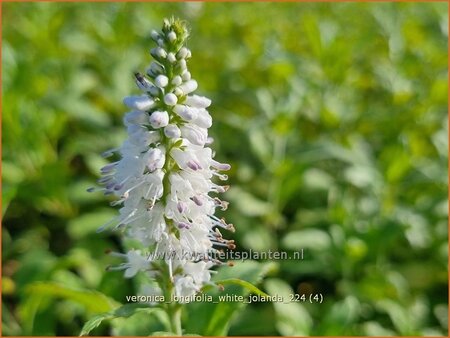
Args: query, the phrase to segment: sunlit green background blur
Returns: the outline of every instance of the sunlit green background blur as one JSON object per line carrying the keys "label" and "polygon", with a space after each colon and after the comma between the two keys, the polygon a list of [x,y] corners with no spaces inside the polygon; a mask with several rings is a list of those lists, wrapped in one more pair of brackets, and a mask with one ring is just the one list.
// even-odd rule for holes
{"label": "sunlit green background blur", "polygon": [[[236,304],[214,311],[193,306],[184,321],[189,333],[243,335],[447,335],[448,298],[447,243],[448,80],[447,73],[448,5],[444,3],[227,3],[3,3],[2,40],[2,210],[2,307],[3,335],[78,335],[84,322],[95,314],[125,301],[125,296],[138,293],[135,284],[118,273],[103,271],[113,261],[103,253],[106,248],[121,249],[116,235],[109,233],[95,234],[96,228],[117,214],[102,194],[86,194],[86,188],[95,184],[100,167],[107,162],[98,154],[121,143],[126,136],[121,120],[126,108],[121,104],[124,96],[136,93],[132,72],[145,70],[151,60],[149,31],[161,28],[162,19],[173,15],[187,20],[192,30],[188,45],[194,55],[188,64],[199,85],[199,93],[212,98],[213,135],[217,160],[231,163],[228,220],[236,225],[237,250],[304,250],[304,261],[259,262],[265,269],[253,282],[268,293],[323,294],[324,303],[258,304]],[[144,314],[103,323],[93,334],[148,335],[161,324]],[[213,321],[221,329],[210,329]]]}

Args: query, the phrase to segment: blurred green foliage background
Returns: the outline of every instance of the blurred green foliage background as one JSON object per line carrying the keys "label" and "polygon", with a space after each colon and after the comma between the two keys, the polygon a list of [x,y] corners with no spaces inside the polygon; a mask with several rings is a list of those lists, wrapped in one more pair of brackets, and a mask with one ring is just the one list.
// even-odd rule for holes
{"label": "blurred green foliage background", "polygon": [[[323,304],[311,303],[232,305],[217,311],[199,304],[191,304],[184,326],[193,333],[246,335],[447,335],[448,299],[448,203],[447,196],[448,130],[447,126],[448,82],[447,69],[448,5],[444,3],[16,3],[3,3],[2,40],[2,197],[3,215],[2,238],[2,335],[78,335],[84,321],[125,301],[125,295],[137,294],[136,284],[117,273],[103,271],[112,259],[103,253],[106,248],[121,249],[114,233],[95,234],[96,228],[117,213],[101,194],[86,194],[86,188],[93,185],[104,162],[99,153],[120,144],[126,135],[120,121],[125,111],[121,98],[137,92],[132,75],[135,70],[144,71],[151,61],[149,31],[160,28],[164,17],[176,16],[187,20],[192,30],[189,45],[193,54],[189,66],[202,94],[214,99],[211,112],[215,122],[211,130],[218,161],[231,162],[228,220],[236,225],[238,250],[304,250],[304,261],[277,261],[261,272],[264,262],[245,262],[223,272],[230,275],[245,273],[264,290],[271,294],[322,293]],[[146,335],[159,328],[157,321],[142,313],[126,319],[117,319],[101,325],[93,334]],[[223,326],[213,330],[208,322]]]}

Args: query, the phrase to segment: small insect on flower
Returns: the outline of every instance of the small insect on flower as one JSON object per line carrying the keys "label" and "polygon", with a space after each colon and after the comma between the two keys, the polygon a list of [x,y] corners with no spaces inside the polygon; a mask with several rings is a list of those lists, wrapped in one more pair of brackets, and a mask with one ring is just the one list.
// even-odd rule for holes
{"label": "small insect on flower", "polygon": [[210,195],[226,191],[228,187],[215,183],[215,178],[222,180],[228,179],[221,171],[229,170],[231,165],[213,160],[213,150],[207,146],[213,142],[207,133],[212,124],[212,118],[207,109],[211,104],[211,99],[193,94],[199,86],[188,70],[187,60],[192,54],[185,44],[189,32],[181,20],[165,20],[161,31],[151,31],[151,37],[157,44],[150,52],[154,60],[145,75],[139,72],[134,73],[135,81],[142,94],[125,97],[123,103],[132,110],[125,114],[124,121],[128,136],[120,148],[105,152],[109,155],[117,153],[120,159],[103,167],[99,181],[105,194],[115,196],[116,200],[111,204],[120,206],[119,215],[98,230],[102,231],[107,228],[120,229],[125,239],[133,241],[135,247],[124,253],[111,253],[116,257],[123,258],[125,262],[108,270],[124,270],[125,277],[130,278],[139,273],[147,274],[150,279],[158,281],[161,293],[172,289],[178,296],[189,296],[199,292],[203,285],[210,282],[212,266],[223,263],[214,258],[219,249],[235,247],[234,241],[224,239],[219,229],[233,231],[235,227],[214,215],[216,208],[226,210],[228,203]]}

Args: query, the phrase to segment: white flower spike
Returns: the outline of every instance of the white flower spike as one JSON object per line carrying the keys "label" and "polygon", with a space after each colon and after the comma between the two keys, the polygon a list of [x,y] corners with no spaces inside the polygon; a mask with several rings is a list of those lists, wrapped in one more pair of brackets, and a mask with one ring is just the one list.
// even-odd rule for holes
{"label": "white flower spike", "polygon": [[191,296],[200,291],[203,285],[210,283],[211,267],[222,263],[213,257],[219,248],[227,247],[231,249],[235,247],[234,242],[223,238],[219,228],[234,231],[234,227],[214,215],[216,207],[226,210],[228,203],[209,195],[226,191],[228,187],[214,182],[216,176],[221,180],[228,178],[219,171],[230,170],[230,164],[220,163],[213,159],[213,151],[205,145],[212,143],[207,131],[212,125],[212,118],[206,109],[211,105],[211,99],[193,94],[198,85],[187,69],[187,60],[192,53],[184,46],[188,33],[181,20],[164,20],[162,31],[151,31],[151,38],[159,45],[150,50],[154,59],[146,75],[135,73],[136,83],[143,94],[138,96],[130,96],[124,99],[124,104],[132,110],[124,115],[124,123],[127,128],[128,136],[120,148],[106,152],[107,157],[117,152],[120,159],[101,168],[102,177],[99,181],[106,195],[114,195],[118,199],[111,204],[120,206],[120,214],[102,227],[100,231],[110,227],[123,230],[124,236],[132,242],[135,247],[126,253],[110,253],[114,256],[123,258],[125,262],[108,270],[124,270],[124,277],[130,278],[141,272],[158,281],[162,293],[170,291],[177,296]]}

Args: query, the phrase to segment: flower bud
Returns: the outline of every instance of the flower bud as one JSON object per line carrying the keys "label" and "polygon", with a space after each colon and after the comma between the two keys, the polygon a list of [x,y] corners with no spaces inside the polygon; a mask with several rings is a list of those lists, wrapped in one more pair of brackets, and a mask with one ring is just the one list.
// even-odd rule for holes
{"label": "flower bud", "polygon": [[179,213],[183,213],[187,210],[187,206],[185,202],[179,201],[177,204],[177,209]]}
{"label": "flower bud", "polygon": [[173,106],[177,103],[177,99],[178,100],[176,95],[172,93],[169,93],[164,96],[164,100],[165,104],[170,105],[168,106]]}
{"label": "flower bud", "polygon": [[183,93],[186,95],[196,90],[198,86],[197,81],[193,80],[189,80],[178,87],[183,91]]}
{"label": "flower bud", "polygon": [[143,90],[144,91],[149,91],[150,89],[153,85],[150,81],[141,74],[139,73],[135,73],[135,81],[139,89]]}
{"label": "flower bud", "polygon": [[164,19],[163,20],[163,30],[169,29],[170,27],[170,21],[166,18]]}
{"label": "flower bud", "polygon": [[158,32],[156,30],[152,30],[151,33],[151,38],[156,42],[157,42],[160,36]]}
{"label": "flower bud", "polygon": [[156,48],[152,48],[150,52],[152,56],[156,58],[157,59],[166,58],[167,56],[167,52],[161,47],[154,47]]}
{"label": "flower bud", "polygon": [[178,66],[181,70],[181,71],[185,71],[183,70],[187,69],[187,64],[185,60],[183,59],[181,59],[180,61],[179,59]]}
{"label": "flower bud", "polygon": [[153,96],[155,97],[159,95],[160,89],[158,87],[154,86],[153,86],[149,89],[149,93]]}
{"label": "flower bud", "polygon": [[217,161],[213,160],[211,162],[211,166],[219,170],[223,171],[227,171],[231,169],[231,165],[227,163],[221,163]]}
{"label": "flower bud", "polygon": [[177,86],[181,85],[182,81],[182,78],[178,75],[174,77],[172,81],[172,84],[176,86]]}
{"label": "flower bud", "polygon": [[174,108],[174,112],[186,121],[190,121],[196,118],[197,117],[197,113],[195,109],[190,109],[192,108],[182,105],[176,105]]}
{"label": "flower bud", "polygon": [[172,31],[168,33],[167,36],[168,40],[171,42],[175,41],[177,37],[176,38],[176,33]]}
{"label": "flower bud", "polygon": [[176,58],[174,54],[170,52],[169,54],[168,52],[167,59],[170,63],[174,63],[176,60]]}
{"label": "flower bud", "polygon": [[152,113],[149,119],[151,126],[156,129],[159,128],[167,126],[169,122],[169,116],[167,112],[165,111],[156,111]]}
{"label": "flower bud", "polygon": [[152,62],[148,70],[147,69],[147,74],[154,77],[156,75],[160,74],[164,72],[164,70],[163,66],[156,62]]}
{"label": "flower bud", "polygon": [[177,225],[179,229],[189,229],[191,227],[189,223],[183,222],[178,222],[178,224]]}
{"label": "flower bud", "polygon": [[164,133],[167,137],[172,138],[180,138],[181,134],[181,132],[179,128],[174,124],[168,124],[164,129]]}
{"label": "flower bud", "polygon": [[182,47],[178,52],[176,56],[177,56],[178,59],[183,59],[187,56],[188,52],[188,49],[186,47]]}
{"label": "flower bud", "polygon": [[211,102],[211,100],[205,97],[196,95],[191,95],[193,96],[187,96],[185,101],[184,103],[192,107],[199,108],[206,108],[210,106]]}
{"label": "flower bud", "polygon": [[155,79],[155,84],[157,87],[162,88],[166,87],[168,83],[168,79],[167,76],[163,75],[158,75]]}
{"label": "flower bud", "polygon": [[189,81],[191,78],[191,73],[188,71],[184,72],[181,76],[183,81]]}

